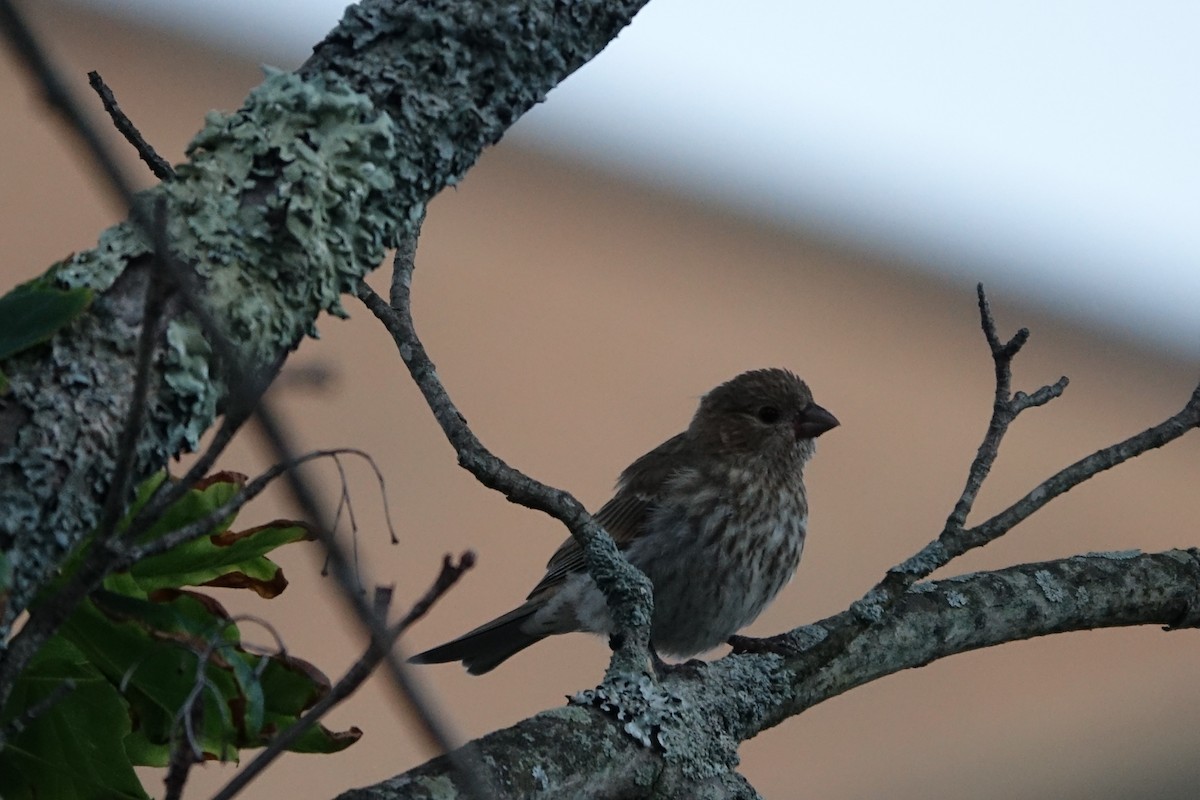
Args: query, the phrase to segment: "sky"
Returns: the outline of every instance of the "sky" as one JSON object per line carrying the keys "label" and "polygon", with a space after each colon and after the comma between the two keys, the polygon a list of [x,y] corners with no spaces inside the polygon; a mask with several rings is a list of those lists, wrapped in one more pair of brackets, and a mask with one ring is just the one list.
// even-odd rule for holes
{"label": "sky", "polygon": [[[788,226],[794,226],[1020,295],[1092,324],[1099,324],[1190,357],[1200,357],[1200,10],[1199,3],[1030,0],[984,3],[923,0],[820,3],[797,0],[653,0],[609,48],[556,89],[515,127],[511,137]],[[268,62],[297,64],[342,14],[342,0],[88,0],[224,42]]]}

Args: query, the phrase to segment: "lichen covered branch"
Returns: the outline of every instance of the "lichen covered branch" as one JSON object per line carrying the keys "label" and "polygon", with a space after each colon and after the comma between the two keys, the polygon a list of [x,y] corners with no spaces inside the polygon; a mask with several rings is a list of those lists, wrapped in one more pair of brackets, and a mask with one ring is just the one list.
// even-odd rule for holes
{"label": "lichen covered branch", "polygon": [[[859,624],[851,610],[793,632],[793,652],[733,654],[698,669],[673,673],[665,678],[660,690],[674,698],[674,715],[662,710],[656,718],[672,730],[658,731],[652,746],[642,746],[595,710],[574,706],[545,712],[473,742],[467,749],[483,763],[502,765],[506,779],[501,797],[753,797],[729,793],[741,783],[729,767],[711,763],[707,774],[681,752],[718,733],[741,742],[815,705],[878,678],[963,652],[1055,633],[1151,624],[1174,628],[1200,625],[1200,550],[1190,549],[1148,554],[1133,552],[1099,553],[916,584],[900,596],[885,619],[856,638],[830,661],[817,646],[835,629]],[[447,759],[440,757],[382,783],[342,794],[341,800],[452,798],[462,796]]]}
{"label": "lichen covered branch", "polygon": [[[340,314],[339,297],[379,263],[386,248],[412,229],[427,203],[442,187],[453,183],[505,129],[567,75],[602,50],[644,2],[585,0],[565,5],[549,0],[515,4],[486,0],[415,3],[369,0],[353,7],[305,66],[295,74],[271,73],[235,114],[212,114],[171,181],[151,189],[137,207],[149,209],[165,197],[171,252],[194,271],[220,328],[241,346],[240,358],[251,373],[269,374],[307,332],[322,309]],[[145,229],[128,220],[101,234],[99,245],[57,264],[52,274],[64,286],[89,286],[98,297],[86,314],[44,347],[6,359],[3,367],[12,388],[0,406],[0,546],[13,570],[10,592],[0,625],[0,639],[73,546],[96,527],[114,470],[118,433],[127,411],[127,400],[110,389],[134,383],[145,274],[154,250]],[[230,397],[211,347],[193,314],[176,304],[168,308],[148,387],[147,412],[129,484],[135,485],[181,451],[193,449]]]}

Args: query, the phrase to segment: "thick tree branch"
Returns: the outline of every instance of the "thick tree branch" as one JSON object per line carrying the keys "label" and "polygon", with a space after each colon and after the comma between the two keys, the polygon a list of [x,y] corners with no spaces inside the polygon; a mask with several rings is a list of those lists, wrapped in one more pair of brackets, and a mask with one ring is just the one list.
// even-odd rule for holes
{"label": "thick tree branch", "polygon": [[[309,62],[295,75],[271,74],[236,115],[210,117],[174,181],[149,191],[146,208],[166,197],[172,252],[194,268],[218,325],[241,345],[241,360],[253,372],[269,373],[311,327],[320,310],[339,311],[338,298],[379,262],[384,249],[413,228],[429,198],[460,175],[512,122],[572,71],[599,52],[644,3],[589,0],[564,6],[552,0],[515,4],[487,0],[416,3],[370,0],[352,8]],[[96,526],[110,485],[127,398],[110,390],[134,382],[145,272],[154,250],[144,231],[127,221],[102,234],[100,246],[57,265],[54,276],[66,286],[90,286],[99,296],[86,315],[45,346],[10,358],[2,365],[13,389],[0,403],[0,534],[0,545],[14,573],[0,637],[71,548]],[[149,384],[147,411],[130,483],[135,484],[182,450],[192,449],[229,397],[216,371],[211,348],[190,313],[170,304]]]}
{"label": "thick tree branch", "polygon": [[[652,796],[651,788],[674,787],[660,796],[691,797],[713,796],[716,769],[704,775],[690,753],[700,730],[717,732],[740,742],[825,700],[880,677],[970,650],[1056,633],[1148,624],[1195,627],[1200,619],[1200,551],[1193,549],[1152,554],[1100,553],[917,584],[901,596],[885,619],[854,639],[845,651],[829,662],[815,645],[840,626],[858,624],[850,610],[795,632],[795,653],[733,654],[690,672],[671,673],[661,687],[675,702],[660,710],[654,746],[644,747],[594,709],[573,707],[549,711],[484,737],[468,746],[484,763],[501,765],[507,781],[505,798],[608,798]],[[457,797],[445,758],[438,758],[381,784],[343,794],[344,800],[380,798]],[[824,664],[816,672],[812,660]],[[643,721],[630,719],[626,727]]]}
{"label": "thick tree branch", "polygon": [[[904,596],[882,624],[872,627],[817,675],[795,689],[768,719],[777,722],[852,688],[900,670],[917,667],[954,654],[1055,633],[1154,624],[1171,629],[1196,626],[1200,602],[1200,550],[1193,548],[1146,555],[1135,551],[1089,554],[1049,562],[1035,563],[915,585]],[[820,637],[820,630],[846,623],[844,614],[808,627],[807,637]],[[804,654],[788,662],[789,669],[799,666],[803,672]]]}

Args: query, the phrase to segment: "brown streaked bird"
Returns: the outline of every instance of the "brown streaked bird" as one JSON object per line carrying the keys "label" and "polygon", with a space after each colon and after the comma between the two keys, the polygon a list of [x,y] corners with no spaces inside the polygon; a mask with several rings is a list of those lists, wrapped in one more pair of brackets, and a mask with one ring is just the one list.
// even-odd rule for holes
{"label": "brown streaked bird", "polygon": [[[620,476],[614,497],[594,515],[630,561],[645,573],[655,587],[651,642],[658,653],[684,658],[709,650],[752,622],[794,575],[805,541],[808,508],[802,469],[815,452],[815,438],[840,424],[832,414],[814,402],[807,384],[785,369],[762,369],[744,373],[706,393],[688,428],[632,463]],[[579,631],[610,635],[612,625],[605,598],[585,571],[582,549],[570,538],[551,556],[545,575],[521,606],[443,645],[412,657],[415,663],[462,662],[471,674],[484,674],[519,651],[550,635]]]}

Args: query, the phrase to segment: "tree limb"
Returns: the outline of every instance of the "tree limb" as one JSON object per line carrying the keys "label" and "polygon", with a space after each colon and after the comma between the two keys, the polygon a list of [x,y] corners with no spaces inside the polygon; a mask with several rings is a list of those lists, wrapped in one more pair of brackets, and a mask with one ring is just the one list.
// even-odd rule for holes
{"label": "tree limb", "polygon": [[625,560],[612,540],[575,497],[567,492],[545,484],[518,471],[488,450],[476,437],[446,391],[416,331],[411,314],[411,279],[415,266],[416,236],[404,240],[396,253],[390,305],[363,282],[358,289],[358,298],[374,313],[394,339],[402,359],[456,453],[461,466],[471,472],[482,484],[500,492],[510,501],[549,514],[565,524],[584,550],[588,572],[608,599],[616,629],[616,643],[606,678],[643,670],[649,657],[649,636],[653,605],[652,588],[647,577]]}
{"label": "tree limb", "polygon": [[[320,310],[339,312],[338,298],[379,262],[385,248],[412,229],[430,198],[457,179],[507,127],[571,72],[599,52],[645,1],[586,0],[565,6],[552,0],[513,4],[493,0],[416,2],[369,0],[353,8],[296,74],[272,73],[235,115],[211,115],[174,180],[144,193],[147,208],[166,197],[172,251],[193,266],[218,323],[242,347],[241,360],[255,372],[270,373],[308,331]],[[0,406],[0,546],[12,567],[12,585],[0,628],[0,643],[6,640],[12,622],[73,546],[97,525],[111,480],[127,401],[110,389],[133,384],[145,281],[153,249],[146,232],[128,220],[103,233],[99,246],[56,265],[54,276],[66,286],[91,286],[99,296],[85,315],[48,344],[4,361],[12,389]],[[169,303],[163,313],[165,328],[149,378],[147,411],[129,484],[135,485],[180,451],[192,449],[229,398],[195,318]]]}
{"label": "tree limb", "polygon": [[[857,624],[851,610],[792,632],[794,653],[735,653],[691,671],[672,672],[661,687],[675,701],[654,718],[659,726],[652,747],[643,746],[596,708],[569,707],[547,711],[475,741],[466,748],[504,777],[502,798],[611,798],[650,797],[655,789],[664,797],[727,797],[724,778],[734,764],[712,764],[705,752],[696,752],[706,730],[739,743],[819,703],[880,677],[963,652],[1055,633],[1152,624],[1174,628],[1200,625],[1200,550],[1192,549],[1150,554],[1132,552],[1098,553],[917,584],[902,595],[885,619],[854,639],[847,649],[814,674],[810,659],[824,657],[814,646],[839,626]],[[341,794],[341,799],[460,797],[447,760],[441,756],[382,783]],[[646,723],[647,718],[625,720],[625,728]]]}

